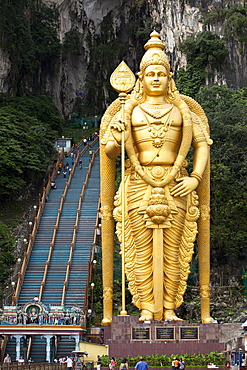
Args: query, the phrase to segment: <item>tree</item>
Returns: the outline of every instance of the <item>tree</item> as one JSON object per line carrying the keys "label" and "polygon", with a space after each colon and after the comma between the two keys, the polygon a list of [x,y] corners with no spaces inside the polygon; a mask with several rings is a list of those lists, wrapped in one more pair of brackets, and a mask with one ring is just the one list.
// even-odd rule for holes
{"label": "tree", "polygon": [[190,96],[194,98],[199,91],[200,87],[205,81],[206,75],[210,79],[215,70],[219,70],[223,68],[225,58],[228,54],[228,51],[223,40],[217,35],[209,31],[205,31],[197,34],[197,37],[189,37],[179,45],[179,49],[186,55],[187,61],[187,67],[178,70],[176,81],[177,88],[182,93]]}
{"label": "tree", "polygon": [[47,166],[54,152],[54,142],[61,125],[61,120],[56,114],[56,110],[47,97],[11,99],[1,95],[0,100],[0,198],[4,199],[14,195],[21,191],[24,186],[33,186],[43,176]]}
{"label": "tree", "polygon": [[3,289],[3,283],[5,282],[9,275],[9,271],[10,267],[14,264],[14,250],[13,241],[10,236],[7,226],[5,225],[0,221],[0,296],[2,295]]}
{"label": "tree", "polygon": [[226,87],[214,86],[210,88],[203,88],[197,96],[197,99],[204,109],[208,117],[211,131],[211,136],[214,142],[211,148],[211,229],[212,263],[217,266],[224,264],[233,264],[240,260],[242,264],[246,263],[245,243],[247,236],[247,185],[246,181],[247,163],[247,89],[241,89],[237,91],[233,91]]}

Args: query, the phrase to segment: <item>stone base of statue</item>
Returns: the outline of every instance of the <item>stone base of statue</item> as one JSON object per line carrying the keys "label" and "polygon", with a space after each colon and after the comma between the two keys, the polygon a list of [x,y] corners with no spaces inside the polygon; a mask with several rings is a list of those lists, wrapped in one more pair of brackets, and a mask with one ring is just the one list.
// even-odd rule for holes
{"label": "stone base of statue", "polygon": [[219,326],[217,323],[213,324],[191,324],[186,321],[139,321],[139,317],[135,316],[114,316],[111,326],[104,328],[104,343],[109,345],[109,357],[116,357],[116,358],[128,356],[133,357],[140,355],[166,354],[168,357],[172,354],[182,355],[186,353],[189,354],[200,353],[205,354],[214,351],[220,352],[224,350],[224,343],[220,343],[219,336]]}

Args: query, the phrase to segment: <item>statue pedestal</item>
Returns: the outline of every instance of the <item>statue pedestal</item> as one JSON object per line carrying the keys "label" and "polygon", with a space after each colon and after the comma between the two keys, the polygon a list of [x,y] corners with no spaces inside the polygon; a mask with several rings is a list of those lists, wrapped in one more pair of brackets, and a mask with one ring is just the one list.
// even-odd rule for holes
{"label": "statue pedestal", "polygon": [[104,327],[104,343],[109,346],[109,357],[115,357],[117,358],[127,356],[134,357],[138,355],[166,354],[168,357],[172,354],[182,355],[186,353],[189,354],[200,353],[205,354],[215,350],[220,352],[224,350],[224,343],[219,343],[219,327],[217,323],[213,324],[189,324],[188,321],[139,321],[139,317],[135,316],[114,316],[111,327]]}

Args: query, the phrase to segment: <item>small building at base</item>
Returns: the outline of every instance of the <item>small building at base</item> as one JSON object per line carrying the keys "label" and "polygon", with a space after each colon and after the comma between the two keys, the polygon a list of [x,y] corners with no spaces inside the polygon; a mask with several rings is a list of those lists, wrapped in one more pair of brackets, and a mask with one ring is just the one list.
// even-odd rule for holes
{"label": "small building at base", "polygon": [[71,149],[72,145],[72,138],[65,138],[63,135],[61,138],[57,138],[57,140],[55,142],[55,149],[59,152],[63,151],[62,150],[62,148],[64,148],[64,152],[68,152]]}

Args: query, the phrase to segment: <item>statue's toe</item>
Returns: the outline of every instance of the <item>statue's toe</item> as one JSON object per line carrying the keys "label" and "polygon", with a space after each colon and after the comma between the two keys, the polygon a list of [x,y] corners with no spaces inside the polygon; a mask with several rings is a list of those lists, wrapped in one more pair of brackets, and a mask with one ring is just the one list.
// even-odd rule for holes
{"label": "statue's toe", "polygon": [[153,315],[150,311],[146,310],[142,310],[141,315],[139,319],[139,321],[144,321],[153,320]]}
{"label": "statue's toe", "polygon": [[164,313],[164,317],[163,315],[164,320],[179,321],[183,321],[182,319],[177,317],[174,311],[175,310],[165,310]]}

